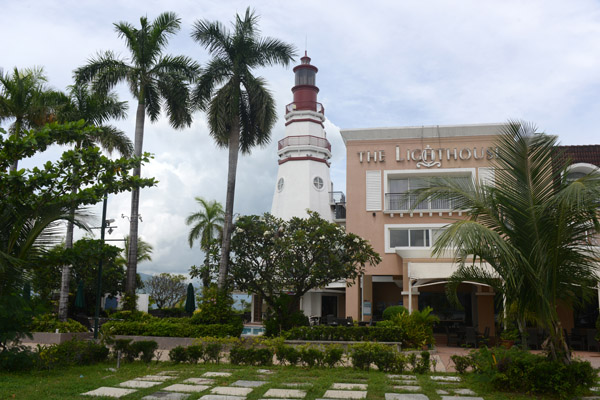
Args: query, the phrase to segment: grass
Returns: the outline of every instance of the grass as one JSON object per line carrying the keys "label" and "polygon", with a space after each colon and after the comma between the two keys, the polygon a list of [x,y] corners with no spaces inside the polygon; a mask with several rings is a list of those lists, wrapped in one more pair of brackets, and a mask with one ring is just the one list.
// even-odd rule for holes
{"label": "grass", "polygon": [[[169,362],[154,363],[147,365],[139,362],[122,365],[118,371],[112,371],[108,368],[115,368],[115,363],[105,363],[92,366],[75,367],[51,371],[38,371],[20,374],[0,372],[0,399],[63,400],[89,398],[79,394],[105,386],[117,387],[120,382],[167,370],[177,371],[179,377],[152,388],[141,389],[123,398],[127,400],[137,400],[173,383],[179,383],[188,377],[198,377],[206,371],[232,371],[232,377],[215,378],[218,386],[227,386],[239,379],[252,380],[261,380],[260,367],[242,367],[225,364],[199,364],[195,365],[183,364],[176,365]],[[312,400],[323,397],[324,393],[336,382],[368,383],[368,400],[385,399],[385,393],[399,392],[393,388],[394,383],[387,378],[386,374],[378,371],[362,371],[346,368],[325,369],[321,368],[306,369],[299,367],[273,366],[268,368],[274,373],[263,377],[268,383],[252,391],[248,396],[247,400],[259,400],[269,388],[283,388],[282,383],[308,383],[306,387],[294,388],[308,391],[305,400]],[[485,383],[477,382],[470,376],[456,387],[470,388],[486,400],[522,400],[536,398],[529,395],[493,392],[486,388]],[[419,375],[417,379],[423,393],[431,400],[442,399],[435,391],[446,387],[431,380],[428,375]],[[189,400],[196,400],[209,392],[204,392],[190,395]],[[538,397],[538,399],[550,399],[550,397]]]}

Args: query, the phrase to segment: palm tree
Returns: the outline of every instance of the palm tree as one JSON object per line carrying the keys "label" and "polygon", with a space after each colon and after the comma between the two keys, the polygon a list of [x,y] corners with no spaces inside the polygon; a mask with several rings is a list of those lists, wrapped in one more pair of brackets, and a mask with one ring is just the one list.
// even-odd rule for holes
{"label": "palm tree", "polygon": [[203,110],[207,111],[210,133],[218,147],[228,148],[229,154],[226,202],[218,285],[221,289],[225,287],[228,270],[237,164],[239,151],[248,155],[253,147],[266,145],[270,139],[270,131],[276,120],[274,100],[266,87],[266,82],[260,77],[255,77],[252,73],[253,68],[280,64],[287,66],[293,59],[295,47],[273,38],[261,38],[257,25],[259,19],[248,7],[243,19],[237,14],[232,33],[220,23],[203,20],[195,22],[191,37],[209,50],[213,58],[204,70],[194,94],[194,101]]}
{"label": "palm tree", "polygon": [[[139,263],[146,261],[152,261],[153,246],[149,243],[144,241],[141,237],[139,237],[137,247],[138,245],[138,250],[136,254],[137,258],[136,262]],[[117,259],[119,264],[126,264],[128,260],[127,260],[126,256],[130,254],[130,243],[129,236],[126,235],[124,238],[124,247],[123,252],[125,255],[125,257],[120,257]]]}
{"label": "palm tree", "polygon": [[[134,155],[138,157],[142,155],[145,116],[147,113],[152,123],[158,120],[163,102],[171,125],[175,128],[182,128],[191,125],[191,112],[188,83],[195,78],[199,70],[198,65],[189,58],[182,56],[163,56],[162,52],[168,42],[168,38],[180,29],[180,19],[173,13],[168,12],[160,14],[151,24],[146,17],[140,17],[140,29],[126,22],[114,24],[117,34],[124,39],[131,54],[130,63],[119,59],[110,51],[98,55],[96,59],[91,59],[87,65],[76,70],[75,74],[78,82],[93,82],[95,88],[107,91],[120,82],[126,82],[129,86],[131,93],[138,101],[136,117]],[[139,189],[134,189],[132,193],[129,236],[131,241],[128,254],[126,291],[133,297],[135,293],[138,245]],[[140,176],[141,169],[139,166],[132,171],[134,176]]]}
{"label": "palm tree", "polygon": [[[88,135],[74,145],[76,149],[98,145],[110,154],[116,150],[123,156],[128,157],[133,153],[133,144],[124,132],[113,126],[104,124],[111,119],[122,119],[126,118],[127,102],[119,102],[115,93],[91,92],[88,84],[80,84],[69,87],[69,94],[65,102],[60,108],[57,115],[60,122],[84,120],[86,126],[93,125],[101,128],[102,132]],[[59,301],[58,318],[66,321],[68,312],[68,296],[71,265],[64,265],[62,269],[61,287]],[[73,223],[68,221],[65,243],[66,248],[73,248]],[[79,188],[73,187],[73,193],[77,192]]]}
{"label": "palm tree", "polygon": [[201,276],[204,288],[210,285],[209,251],[211,246],[217,238],[222,238],[223,226],[224,220],[223,216],[224,214],[222,205],[216,201],[208,201],[200,197],[195,197],[195,200],[201,205],[201,210],[189,215],[186,220],[187,225],[193,225],[187,238],[191,249],[195,240],[200,240],[200,247],[205,254],[204,266]]}
{"label": "palm tree", "polygon": [[596,174],[573,180],[568,179],[566,165],[560,165],[560,157],[556,157],[556,137],[536,133],[535,127],[523,123],[511,122],[503,128],[498,140],[499,156],[494,162],[494,183],[437,179],[432,182],[432,187],[422,190],[421,198],[451,198],[458,209],[467,210],[468,218],[450,224],[434,245],[434,254],[441,255],[449,248],[454,249],[458,270],[452,275],[448,289],[449,295],[455,299],[456,289],[462,281],[486,283],[505,296],[506,304],[515,304],[520,320],[531,315],[540,327],[549,332],[548,350],[552,358],[570,362],[570,355],[557,312],[557,305],[561,302],[572,304],[588,300],[599,281],[597,273],[598,249],[590,240],[590,235],[600,232],[600,223],[598,213],[598,199],[600,195],[600,178]]}
{"label": "palm tree", "polygon": [[[0,121],[7,119],[14,119],[9,129],[10,133],[16,137],[20,136],[24,130],[41,126],[52,118],[53,108],[56,102],[57,93],[50,90],[45,85],[47,80],[44,74],[43,68],[37,67],[19,70],[15,67],[12,73],[3,73],[0,69]],[[9,171],[15,171],[19,165],[16,159],[11,166]]]}

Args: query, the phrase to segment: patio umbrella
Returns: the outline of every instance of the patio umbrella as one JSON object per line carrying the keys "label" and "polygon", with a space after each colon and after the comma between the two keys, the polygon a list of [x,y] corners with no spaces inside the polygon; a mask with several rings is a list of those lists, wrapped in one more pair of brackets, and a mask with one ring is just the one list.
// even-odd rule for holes
{"label": "patio umbrella", "polygon": [[196,307],[195,304],[195,300],[194,289],[192,283],[189,283],[187,290],[187,293],[185,307],[185,311],[189,313],[193,313]]}
{"label": "patio umbrella", "polygon": [[78,284],[75,301],[75,307],[81,309],[85,308],[84,289],[84,285],[82,280]]}

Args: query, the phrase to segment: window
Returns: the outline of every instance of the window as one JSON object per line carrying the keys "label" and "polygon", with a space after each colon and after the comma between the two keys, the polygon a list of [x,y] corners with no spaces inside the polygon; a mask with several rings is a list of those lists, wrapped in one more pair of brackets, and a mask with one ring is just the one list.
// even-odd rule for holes
{"label": "window", "polygon": [[281,192],[283,190],[284,186],[284,178],[281,178],[278,180],[277,187],[278,192]]}
{"label": "window", "polygon": [[316,190],[322,190],[324,185],[323,179],[320,177],[315,177],[313,180],[313,184]]}
{"label": "window", "polygon": [[[430,184],[427,178],[405,177],[407,178],[390,178],[388,181],[388,193],[385,194],[386,200],[386,210],[391,211],[407,211],[412,209],[416,211],[429,210],[449,210],[453,208],[450,199],[443,198],[431,199],[417,203],[418,195],[413,193],[407,194],[409,192],[428,187]],[[450,177],[454,180],[460,180],[469,179],[468,177]]]}
{"label": "window", "polygon": [[429,247],[436,242],[437,239],[440,235],[443,229],[439,228],[410,228],[406,229],[390,229],[389,234],[389,248],[402,247]]}

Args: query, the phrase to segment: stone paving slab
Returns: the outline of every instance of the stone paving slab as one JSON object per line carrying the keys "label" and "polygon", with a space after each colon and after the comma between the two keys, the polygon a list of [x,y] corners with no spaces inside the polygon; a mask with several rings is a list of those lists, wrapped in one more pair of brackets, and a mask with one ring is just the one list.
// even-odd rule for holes
{"label": "stone paving slab", "polygon": [[435,382],[439,385],[443,385],[452,389],[452,387],[457,387],[455,386],[459,385],[459,382],[449,382],[441,381],[437,381]]}
{"label": "stone paving slab", "polygon": [[150,395],[143,397],[142,400],[183,400],[190,396],[189,394],[173,392],[158,391]]}
{"label": "stone paving slab", "polygon": [[404,391],[417,392],[421,390],[420,386],[406,385],[402,385],[400,386],[393,386],[394,389],[400,390]]}
{"label": "stone paving slab", "polygon": [[175,378],[174,376],[162,375],[147,375],[135,379],[135,380],[154,381],[163,382],[167,380],[173,379]]}
{"label": "stone paving slab", "polygon": [[306,382],[304,383],[281,383],[280,385],[287,387],[293,387],[291,388],[300,387],[305,387],[310,386],[313,384]]}
{"label": "stone paving slab", "polygon": [[133,388],[147,388],[162,384],[162,382],[153,381],[137,380],[131,380],[120,383],[119,384],[120,387]]}
{"label": "stone paving slab", "polygon": [[431,376],[430,379],[435,381],[452,382],[460,382],[461,380],[461,378],[457,376]]}
{"label": "stone paving slab", "polygon": [[203,391],[209,388],[209,386],[203,385],[193,385],[179,384],[175,384],[164,388],[162,389],[166,391],[179,392],[194,393]]}
{"label": "stone paving slab", "polygon": [[414,380],[393,380],[392,382],[393,384],[406,385],[415,385],[417,382]]}
{"label": "stone paving slab", "polygon": [[273,372],[273,371],[266,369],[259,369],[258,368],[257,373],[264,374],[272,374]]}
{"label": "stone paving slab", "polygon": [[466,388],[462,388],[460,389],[452,389],[455,395],[462,395],[475,396],[478,394],[476,393],[470,389]]}
{"label": "stone paving slab", "polygon": [[481,397],[475,397],[457,396],[442,396],[442,400],[485,400]]}
{"label": "stone paving slab", "polygon": [[239,396],[223,395],[209,394],[211,395],[206,395],[202,396],[199,400],[245,400],[246,398],[247,397]]}
{"label": "stone paving slab", "polygon": [[81,394],[87,396],[96,396],[101,397],[99,396],[118,398],[125,396],[132,393],[137,391],[134,389],[117,388],[109,387],[100,387],[100,388]]}
{"label": "stone paving slab", "polygon": [[233,374],[229,372],[218,372],[210,371],[205,373],[201,376],[208,377],[229,377]]}
{"label": "stone paving slab", "polygon": [[388,374],[387,377],[391,379],[411,380],[416,380],[416,376],[412,375],[400,375]]}
{"label": "stone paving slab", "polygon": [[385,393],[385,400],[429,400],[427,396],[423,394],[407,394],[389,393]]}
{"label": "stone paving slab", "polygon": [[332,389],[351,390],[367,390],[367,384],[361,383],[335,383],[332,385]]}
{"label": "stone paving slab", "polygon": [[306,395],[306,391],[291,389],[269,389],[262,397],[281,398],[287,398],[285,399],[294,398],[304,398]]}
{"label": "stone paving slab", "polygon": [[156,374],[156,375],[161,376],[177,376],[179,372],[171,370],[166,370],[168,371],[163,371]]}
{"label": "stone paving slab", "polygon": [[232,383],[231,386],[241,387],[248,388],[252,388],[259,387],[267,383],[268,382],[262,381],[241,380],[239,380]]}
{"label": "stone paving slab", "polygon": [[254,388],[242,387],[217,386],[211,389],[211,393],[214,394],[233,396],[247,396]]}
{"label": "stone paving slab", "polygon": [[215,383],[215,379],[205,378],[189,378],[185,380],[182,383],[194,384],[199,385],[210,385]]}
{"label": "stone paving slab", "polygon": [[367,395],[367,391],[363,391],[341,390],[327,390],[323,397],[333,399],[364,399]]}
{"label": "stone paving slab", "polygon": [[449,395],[450,393],[445,390],[441,389],[437,389],[436,392],[437,394],[442,395]]}

